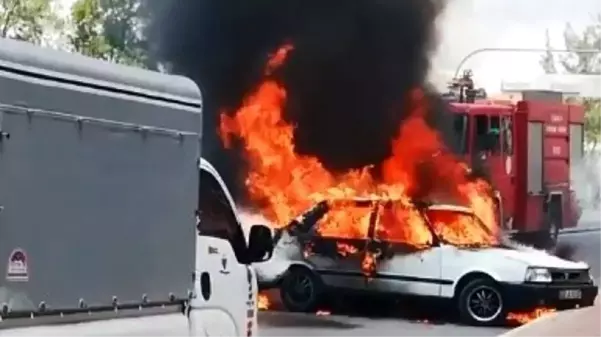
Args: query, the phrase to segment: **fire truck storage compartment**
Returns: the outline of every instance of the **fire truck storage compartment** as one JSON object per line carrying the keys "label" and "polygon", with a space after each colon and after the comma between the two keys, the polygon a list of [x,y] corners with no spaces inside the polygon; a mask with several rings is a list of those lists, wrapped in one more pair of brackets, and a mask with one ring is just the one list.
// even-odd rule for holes
{"label": "fire truck storage compartment", "polygon": [[563,93],[558,91],[548,90],[523,90],[521,99],[524,101],[531,101],[553,103],[558,104],[562,104],[563,100]]}
{"label": "fire truck storage compartment", "polygon": [[527,190],[529,194],[538,195],[543,192],[543,176],[542,172],[543,162],[543,123],[539,122],[528,122],[528,173]]}
{"label": "fire truck storage compartment", "polygon": [[581,162],[584,158],[584,110],[582,106],[578,105],[569,105],[569,136],[570,148],[569,146],[570,154],[570,166],[573,167]]}
{"label": "fire truck storage compartment", "polygon": [[[199,90],[190,80],[113,65],[79,56],[51,51],[44,53],[26,45],[22,58],[30,57],[29,75],[18,65],[0,68],[0,111],[3,116],[0,128],[11,136],[0,141],[0,250],[0,266],[7,274],[0,277],[0,304],[5,303],[14,314],[40,310],[42,302],[49,310],[83,310],[131,304],[138,310],[138,304],[178,303],[188,297],[194,265],[195,238],[194,219],[198,187],[198,158],[200,154],[201,100]],[[11,258],[14,251],[22,251],[26,257],[18,267],[20,279],[10,274]],[[71,64],[73,73],[86,71],[87,76],[77,83],[67,83]],[[103,84],[112,76],[112,89],[87,84],[95,81],[92,76],[103,77]],[[39,79],[45,68],[61,62],[64,69]],[[0,50],[0,60],[14,54],[21,46],[9,50],[5,44]],[[132,81],[137,80],[137,84],[121,81],[120,76]]]}
{"label": "fire truck storage compartment", "polygon": [[584,155],[583,142],[583,134],[584,132],[582,124],[576,124],[572,123],[569,125],[570,159],[570,166],[572,167],[577,164],[581,161]]}
{"label": "fire truck storage compartment", "polygon": [[546,186],[564,186],[569,183],[569,171],[570,173],[569,163],[570,159],[569,154],[569,135],[567,117],[567,113],[562,114],[558,110],[557,114],[550,114],[550,118],[555,117],[558,121],[555,123],[549,122],[545,123],[544,138],[544,156],[545,160],[543,173],[544,179],[543,184]]}

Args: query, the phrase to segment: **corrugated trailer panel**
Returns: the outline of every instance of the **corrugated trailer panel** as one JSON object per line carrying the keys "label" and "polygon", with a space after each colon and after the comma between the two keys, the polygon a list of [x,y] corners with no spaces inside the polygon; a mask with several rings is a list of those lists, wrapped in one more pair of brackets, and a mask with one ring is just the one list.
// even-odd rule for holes
{"label": "corrugated trailer panel", "polygon": [[[41,302],[49,309],[77,309],[82,298],[87,307],[111,306],[115,296],[120,304],[141,304],[144,294],[149,302],[169,301],[170,292],[178,299],[187,299],[195,257],[195,222],[194,211],[197,205],[198,177],[197,161],[200,156],[201,97],[176,101],[162,100],[160,95],[149,97],[91,86],[64,82],[62,78],[38,78],[35,71],[29,73],[4,67],[0,72],[0,130],[7,135],[0,142],[0,255],[0,304],[6,304],[12,312],[37,311]],[[167,82],[178,79],[164,75]]]}
{"label": "corrugated trailer panel", "polygon": [[110,305],[114,295],[122,302],[140,302],[144,293],[152,300],[167,300],[170,291],[180,298],[185,298],[190,284],[190,274],[194,264],[194,217],[197,171],[194,164],[197,148],[195,138],[179,138],[148,134],[100,125],[84,125],[80,128],[76,123],[44,116],[4,113],[4,129],[10,132],[10,139],[3,142],[0,152],[0,199],[4,209],[0,215],[0,261],[6,264],[13,249],[22,248],[27,254],[28,278],[27,282],[12,282],[4,276],[0,282],[4,291],[0,301],[10,302],[12,310],[22,310],[37,307],[41,301],[54,308],[76,307],[80,297],[90,306]]}

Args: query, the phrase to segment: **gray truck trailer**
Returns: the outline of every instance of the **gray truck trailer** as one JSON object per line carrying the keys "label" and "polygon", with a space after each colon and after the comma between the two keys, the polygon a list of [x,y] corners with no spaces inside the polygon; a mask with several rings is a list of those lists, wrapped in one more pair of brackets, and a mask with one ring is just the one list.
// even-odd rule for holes
{"label": "gray truck trailer", "polygon": [[155,310],[173,310],[185,303],[191,291],[195,246],[195,209],[197,205],[202,99],[198,87],[189,79],[115,65],[81,56],[38,47],[22,42],[0,39],[0,274],[0,315],[4,324],[14,318],[43,319],[81,314],[93,317],[98,314],[130,311],[138,315]]}

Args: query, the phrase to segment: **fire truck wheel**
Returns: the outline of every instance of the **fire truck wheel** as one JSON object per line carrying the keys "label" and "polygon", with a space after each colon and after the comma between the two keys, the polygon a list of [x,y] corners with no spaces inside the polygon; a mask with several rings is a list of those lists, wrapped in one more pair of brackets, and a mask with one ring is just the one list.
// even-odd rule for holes
{"label": "fire truck wheel", "polygon": [[494,280],[487,278],[477,278],[468,283],[460,292],[457,300],[457,304],[461,320],[465,324],[476,326],[495,326],[501,324],[504,320],[506,312],[503,299],[502,292]]}
{"label": "fire truck wheel", "polygon": [[311,312],[317,310],[317,306],[320,304],[320,300],[323,293],[323,284],[317,274],[305,267],[292,267],[287,273],[282,281],[280,289],[280,295],[283,303],[287,310],[294,312]]}

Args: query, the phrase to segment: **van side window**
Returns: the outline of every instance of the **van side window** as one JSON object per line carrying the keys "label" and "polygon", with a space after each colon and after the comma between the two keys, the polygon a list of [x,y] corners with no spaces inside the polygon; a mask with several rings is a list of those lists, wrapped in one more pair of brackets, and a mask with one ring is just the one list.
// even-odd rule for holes
{"label": "van side window", "polygon": [[241,227],[236,218],[224,191],[218,181],[210,174],[202,170],[200,174],[199,195],[199,203],[197,213],[197,223],[198,234],[202,236],[208,236],[227,240],[230,244],[239,262],[244,264],[247,249],[245,237]]}

